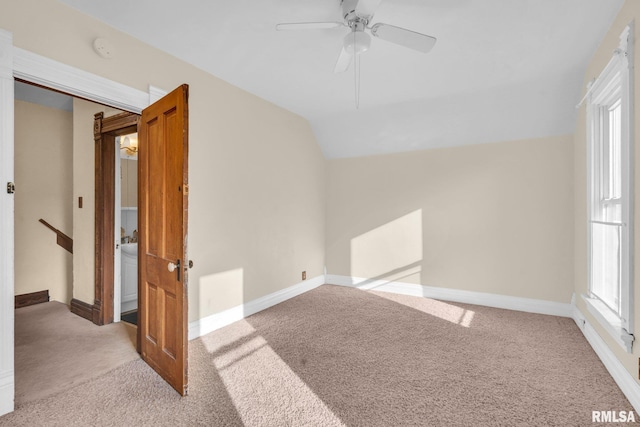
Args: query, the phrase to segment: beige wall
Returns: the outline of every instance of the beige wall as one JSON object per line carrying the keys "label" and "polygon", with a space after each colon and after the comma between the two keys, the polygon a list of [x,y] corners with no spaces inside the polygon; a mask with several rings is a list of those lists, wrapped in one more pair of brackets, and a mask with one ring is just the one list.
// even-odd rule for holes
{"label": "beige wall", "polygon": [[351,159],[329,160],[327,170],[327,267],[329,274],[381,279],[569,303],[572,295],[573,271],[573,149],[571,135],[551,138],[490,144]]}
{"label": "beige wall", "polygon": [[[73,179],[73,222],[74,244],[73,271],[73,298],[93,305],[94,299],[94,287],[95,243],[94,228],[95,220],[94,211],[95,207],[94,188],[94,151],[93,124],[94,114],[101,111],[102,107],[90,102],[79,99],[74,99],[73,106],[73,166],[74,170]],[[78,198],[83,197],[83,207],[79,209]]]}
{"label": "beige wall", "polygon": [[138,182],[138,177],[137,173],[138,167],[138,161],[136,160],[123,158],[121,161],[121,166],[120,170],[121,176],[121,207],[138,207],[138,200],[137,196],[138,190],[137,186]]}
{"label": "beige wall", "polygon": [[[189,271],[189,320],[195,320],[298,283],[302,269],[311,277],[322,274],[324,262],[324,160],[306,120],[229,84],[111,28],[53,0],[0,1],[0,27],[13,32],[16,46],[145,91],[149,84],[169,91],[183,83],[190,84],[189,227],[189,256],[194,262],[194,268]],[[74,283],[90,284],[86,291],[74,288],[74,297],[92,303],[92,271],[88,261],[82,268],[87,274],[81,278],[74,268]],[[105,37],[113,43],[117,55],[106,61],[94,53],[91,46],[96,37]],[[74,197],[82,195],[89,199],[90,175],[82,175],[84,189],[75,188]],[[89,202],[81,213],[74,209],[74,220],[83,215],[84,232],[89,233]]]}
{"label": "beige wall", "polygon": [[15,181],[17,189],[15,196],[15,295],[48,289],[52,300],[69,303],[71,297],[72,275],[72,255],[56,243],[56,234],[39,222],[40,217],[66,234],[72,237],[72,116],[70,112],[21,101],[15,101]]}
{"label": "beige wall", "polygon": [[[640,345],[635,341],[632,354],[628,354],[622,347],[613,341],[610,336],[589,313],[580,295],[588,293],[587,252],[587,210],[586,155],[587,151],[586,120],[586,109],[584,105],[579,111],[575,135],[574,179],[575,185],[575,260],[574,267],[576,301],[578,307],[634,378],[638,381],[638,357],[640,357]],[[627,0],[588,66],[584,81],[585,88],[588,81],[599,75],[611,58],[613,50],[619,46],[619,37],[626,25],[635,20],[635,85],[634,103],[635,107],[634,123],[636,139],[640,131],[640,29],[638,25],[640,18],[640,2]],[[637,195],[640,188],[640,151],[636,142],[635,151],[635,183],[635,234],[634,239],[635,253],[634,260],[635,280],[635,332],[640,331],[640,294],[637,290],[639,285],[640,259],[640,201]]]}
{"label": "beige wall", "polygon": [[[90,304],[94,304],[95,294],[94,288],[95,282],[95,159],[93,126],[95,114],[101,112],[107,117],[123,112],[116,109],[80,99],[74,97],[73,104],[73,223],[74,243],[73,266],[73,298]],[[79,207],[78,198],[83,197],[83,208]]]}

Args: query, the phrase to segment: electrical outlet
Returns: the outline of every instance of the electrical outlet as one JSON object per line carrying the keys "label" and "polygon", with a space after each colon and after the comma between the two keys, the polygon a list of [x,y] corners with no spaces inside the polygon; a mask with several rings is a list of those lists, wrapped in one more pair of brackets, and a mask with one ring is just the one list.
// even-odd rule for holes
{"label": "electrical outlet", "polygon": [[306,280],[306,271],[303,271],[302,274],[302,280]]}

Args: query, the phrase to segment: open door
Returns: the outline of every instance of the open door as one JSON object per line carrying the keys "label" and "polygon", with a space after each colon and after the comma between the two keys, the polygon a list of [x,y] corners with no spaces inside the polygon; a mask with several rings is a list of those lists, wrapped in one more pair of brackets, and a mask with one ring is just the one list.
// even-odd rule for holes
{"label": "open door", "polygon": [[183,396],[187,394],[187,272],[185,267],[187,234],[188,178],[188,85],[183,85],[143,111],[138,130],[139,142],[139,291],[140,303],[138,333],[139,347],[143,359]]}

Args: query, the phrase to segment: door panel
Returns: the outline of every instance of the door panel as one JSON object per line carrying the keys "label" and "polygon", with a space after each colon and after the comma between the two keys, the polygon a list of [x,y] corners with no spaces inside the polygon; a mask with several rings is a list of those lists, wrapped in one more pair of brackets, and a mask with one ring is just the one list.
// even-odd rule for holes
{"label": "door panel", "polygon": [[188,96],[188,85],[183,85],[143,111],[139,131],[139,223],[140,293],[141,299],[139,332],[142,358],[182,395],[187,394],[187,280],[185,268],[187,225],[187,198],[188,120],[187,100]]}

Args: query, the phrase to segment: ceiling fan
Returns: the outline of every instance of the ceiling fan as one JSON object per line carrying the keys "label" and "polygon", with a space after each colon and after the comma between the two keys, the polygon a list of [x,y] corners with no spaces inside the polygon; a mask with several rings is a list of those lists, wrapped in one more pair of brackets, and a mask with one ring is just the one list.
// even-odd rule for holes
{"label": "ceiling fan", "polygon": [[344,37],[342,50],[339,55],[334,71],[337,73],[347,71],[354,57],[358,68],[358,56],[369,49],[371,42],[371,38],[365,30],[369,30],[373,36],[426,54],[432,49],[436,42],[434,37],[399,27],[383,23],[378,23],[370,25],[375,12],[382,0],[340,0],[343,22],[316,22],[282,23],[276,25],[276,30],[295,30],[348,28],[352,31]]}

